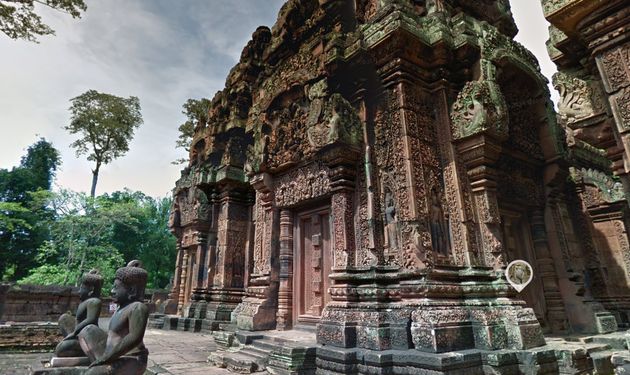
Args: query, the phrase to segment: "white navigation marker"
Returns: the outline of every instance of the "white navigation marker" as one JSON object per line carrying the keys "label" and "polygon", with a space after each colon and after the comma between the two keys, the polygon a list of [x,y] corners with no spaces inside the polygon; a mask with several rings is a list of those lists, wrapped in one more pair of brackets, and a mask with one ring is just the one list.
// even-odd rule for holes
{"label": "white navigation marker", "polygon": [[527,262],[523,260],[513,260],[507,267],[505,271],[505,275],[507,280],[513,288],[520,292],[532,281],[533,277],[533,269],[531,265]]}

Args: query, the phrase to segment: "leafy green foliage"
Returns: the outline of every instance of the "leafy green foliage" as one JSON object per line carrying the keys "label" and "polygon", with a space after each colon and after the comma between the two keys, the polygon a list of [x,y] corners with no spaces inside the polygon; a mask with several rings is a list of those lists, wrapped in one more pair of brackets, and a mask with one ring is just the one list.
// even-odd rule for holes
{"label": "leafy green foliage", "polygon": [[19,203],[9,202],[0,202],[0,237],[3,233],[10,232],[14,232],[19,228],[23,228],[27,230],[32,228],[30,224],[24,219],[18,216],[18,214],[28,213],[28,209],[24,207]]}
{"label": "leafy green foliage", "polygon": [[113,160],[122,156],[128,151],[130,142],[134,135],[135,130],[143,121],[138,97],[123,98],[93,90],[89,90],[71,100],[71,120],[70,125],[63,127],[72,134],[78,134],[79,138],[72,143],[71,147],[75,148],[77,157],[86,154],[89,161],[95,162],[95,167],[92,171],[93,175],[91,191],[91,197],[95,197],[95,190],[101,165],[109,163]]}
{"label": "leafy green foliage", "polygon": [[[183,109],[182,113],[187,116],[187,121],[180,125],[178,129],[180,133],[178,138],[176,141],[176,148],[183,148],[188,152],[190,149],[195,128],[199,126],[205,126],[209,120],[209,114],[211,103],[208,99],[203,98],[201,99],[189,99],[182,105]],[[185,163],[188,159],[178,159],[172,163],[175,164],[180,164]]]}
{"label": "leafy green foliage", "polygon": [[10,278],[18,278],[24,276],[28,270],[36,264],[35,257],[37,250],[48,237],[49,233],[46,223],[53,213],[47,205],[47,198],[56,170],[60,163],[59,153],[52,145],[44,139],[40,140],[28,148],[27,153],[22,159],[20,165],[10,170],[0,168],[0,274],[5,278],[7,270],[11,270]]}
{"label": "leafy green foliage", "polygon": [[84,194],[63,190],[53,196],[50,204],[58,215],[48,223],[51,229],[51,240],[42,245],[39,249],[37,260],[40,266],[32,270],[28,277],[22,279],[19,283],[52,283],[65,285],[78,283],[82,274],[93,268],[98,269],[105,279],[105,285],[111,285],[116,269],[133,259],[140,259],[149,273],[149,288],[163,287],[169,282],[175,260],[175,239],[168,231],[167,225],[171,198],[154,199],[139,192],[124,191],[101,196],[93,199]]}
{"label": "leafy green foliage", "polygon": [[47,25],[43,23],[41,17],[35,13],[35,9],[34,4],[42,5],[70,15],[74,18],[80,18],[81,12],[88,9],[83,0],[0,0],[0,30],[10,38],[15,39],[24,39],[28,41],[37,42],[37,36],[48,35],[54,35],[54,31]]}

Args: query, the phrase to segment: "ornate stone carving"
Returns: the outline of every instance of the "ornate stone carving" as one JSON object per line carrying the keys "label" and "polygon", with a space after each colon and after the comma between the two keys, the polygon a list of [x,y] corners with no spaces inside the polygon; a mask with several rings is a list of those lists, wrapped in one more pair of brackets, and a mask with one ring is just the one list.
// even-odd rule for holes
{"label": "ornate stone carving", "polygon": [[458,139],[464,138],[477,133],[487,132],[500,138],[506,138],[508,131],[508,116],[507,107],[505,101],[498,85],[491,81],[469,81],[459,93],[456,101],[452,107],[451,117],[453,138]]}
{"label": "ornate stone carving", "polygon": [[554,88],[560,92],[560,99],[558,106],[560,117],[569,125],[581,120],[603,112],[605,111],[603,99],[594,86],[594,82],[580,78],[577,74],[571,74],[564,72],[559,72],[553,75]]}
{"label": "ornate stone carving", "polygon": [[597,58],[601,70],[603,70],[604,76],[604,81],[607,87],[606,88],[609,93],[614,92],[623,87],[630,85],[630,70],[628,67],[628,61],[630,61],[630,42],[627,42],[617,47],[609,50]]}
{"label": "ornate stone carving", "polygon": [[325,196],[330,192],[330,174],[329,170],[319,163],[312,163],[304,167],[296,169],[280,177],[274,182],[275,202],[278,207],[286,207],[294,205],[297,203]]}
{"label": "ornate stone carving", "polygon": [[[179,208],[179,217],[180,225],[183,227],[196,222],[206,222],[210,220],[211,210],[211,206],[205,193],[200,189],[192,186],[191,188],[180,191],[176,198],[177,205]],[[174,224],[176,221],[176,215],[173,218]]]}
{"label": "ornate stone carving", "polygon": [[332,237],[333,249],[333,264],[336,269],[346,269],[355,265],[355,243],[354,236],[353,203],[352,194],[347,191],[333,193],[331,204],[332,227],[333,233]]}
{"label": "ornate stone carving", "polygon": [[613,110],[617,116],[617,124],[620,132],[627,132],[630,128],[630,86],[624,88],[617,94],[611,97],[613,104]]}
{"label": "ornate stone carving", "polygon": [[594,186],[597,190],[590,193],[589,205],[591,206],[600,204],[605,202],[610,203],[626,200],[624,189],[621,182],[601,171],[583,168],[579,169],[575,168],[571,168],[571,175],[574,181]]}

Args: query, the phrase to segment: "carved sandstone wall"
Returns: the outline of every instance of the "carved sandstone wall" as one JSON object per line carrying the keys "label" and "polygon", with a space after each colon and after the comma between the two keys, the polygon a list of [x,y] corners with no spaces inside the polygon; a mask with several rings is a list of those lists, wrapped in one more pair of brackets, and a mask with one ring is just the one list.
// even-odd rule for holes
{"label": "carved sandstone wall", "polygon": [[[617,322],[601,301],[608,296],[594,286],[606,274],[591,272],[593,263],[604,258],[590,250],[601,244],[617,249],[606,262],[622,260],[628,236],[618,228],[622,220],[591,212],[577,181],[585,181],[585,193],[592,186],[608,186],[606,198],[618,196],[616,181],[598,181],[589,164],[570,164],[589,147],[574,147],[567,121],[580,122],[586,118],[577,109],[558,120],[534,55],[513,40],[516,30],[507,1],[429,0],[289,0],[283,7],[273,28],[258,27],[226,81],[226,87],[213,98],[208,123],[197,123],[188,165],[176,183],[170,228],[178,238],[178,259],[170,303],[182,317],[177,324],[215,331],[229,322],[244,330],[290,329],[299,324],[316,324],[318,342],[333,347],[367,350],[408,349],[434,353],[463,349],[527,349],[545,344],[541,329],[557,332],[615,330]],[[513,259],[525,259],[533,265],[536,274],[529,290],[518,297],[502,277],[505,266]],[[340,364],[331,359],[322,362],[321,367],[329,370]],[[571,81],[575,93],[589,84]],[[603,235],[589,238],[591,229]]]}

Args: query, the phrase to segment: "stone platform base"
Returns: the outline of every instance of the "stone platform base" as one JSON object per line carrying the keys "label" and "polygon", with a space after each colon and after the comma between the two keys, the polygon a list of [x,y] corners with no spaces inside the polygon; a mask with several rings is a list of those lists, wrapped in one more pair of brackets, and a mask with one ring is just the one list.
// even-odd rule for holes
{"label": "stone platform base", "polygon": [[500,375],[587,374],[602,375],[625,374],[626,368],[630,369],[630,358],[624,332],[584,337],[547,338],[547,344],[541,347],[516,350],[488,350],[472,349],[452,351],[447,353],[429,353],[413,349],[401,350],[374,350],[354,348],[342,348],[316,344],[314,332],[297,330],[289,331],[246,332],[242,331],[219,331],[212,333],[218,350],[210,354],[209,361],[217,366],[238,373],[251,373],[263,371],[273,374],[293,375],[304,374],[330,375],[337,374],[391,374],[404,375],[409,374],[444,375]]}
{"label": "stone platform base", "polygon": [[57,323],[43,322],[35,322],[31,323],[13,323],[0,325],[0,352],[41,352],[52,351],[63,338],[61,334]]}
{"label": "stone platform base", "polygon": [[68,367],[87,366],[91,363],[88,357],[53,357],[50,362],[50,367],[55,368]]}
{"label": "stone platform base", "polygon": [[35,369],[30,373],[33,375],[82,375],[88,370],[88,366],[82,367],[67,367],[49,368]]}
{"label": "stone platform base", "polygon": [[210,333],[219,329],[220,325],[227,322],[218,321],[196,318],[187,318],[170,315],[163,315],[159,316],[156,314],[152,314],[149,319],[148,328],[189,332],[193,332]]}

